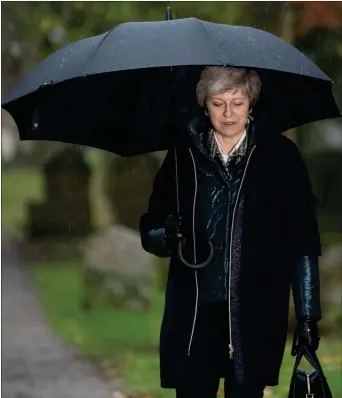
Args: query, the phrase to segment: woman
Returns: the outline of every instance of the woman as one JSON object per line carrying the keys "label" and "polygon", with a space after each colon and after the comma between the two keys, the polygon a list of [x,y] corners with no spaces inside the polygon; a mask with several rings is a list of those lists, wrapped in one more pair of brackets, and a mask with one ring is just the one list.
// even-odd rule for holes
{"label": "woman", "polygon": [[[174,153],[169,151],[156,177],[147,213],[141,217],[140,231],[144,249],[160,257],[171,257],[165,300],[165,308],[161,331],[160,354],[161,387],[176,389],[177,398],[215,398],[221,377],[225,379],[225,393],[228,398],[246,397],[253,398],[262,397],[265,386],[277,386],[287,333],[290,286],[294,293],[297,322],[292,354],[294,355],[303,341],[317,350],[319,338],[316,324],[321,318],[319,287],[318,258],[321,254],[320,240],[315,212],[315,204],[307,171],[296,146],[291,140],[279,134],[263,134],[265,130],[257,123],[258,115],[253,112],[261,89],[260,79],[254,70],[228,67],[205,67],[196,88],[197,102],[203,109],[203,115],[191,121],[177,148],[180,204],[182,219],[177,218]],[[209,241],[213,248],[213,257],[206,267],[196,270],[188,267],[180,260],[176,250],[178,233],[182,235],[183,255],[188,262],[199,263],[208,259]]]}

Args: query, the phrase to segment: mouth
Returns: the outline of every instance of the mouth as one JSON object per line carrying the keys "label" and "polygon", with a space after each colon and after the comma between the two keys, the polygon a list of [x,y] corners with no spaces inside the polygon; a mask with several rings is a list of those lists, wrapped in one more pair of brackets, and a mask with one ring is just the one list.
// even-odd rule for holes
{"label": "mouth", "polygon": [[229,126],[233,125],[236,123],[234,122],[225,122],[222,124]]}

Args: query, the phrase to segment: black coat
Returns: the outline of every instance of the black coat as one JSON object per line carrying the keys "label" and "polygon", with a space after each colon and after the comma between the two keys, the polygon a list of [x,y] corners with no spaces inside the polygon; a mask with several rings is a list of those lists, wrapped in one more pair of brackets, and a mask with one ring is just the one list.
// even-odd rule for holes
{"label": "black coat", "polygon": [[[264,138],[255,130],[249,129],[250,146],[236,192],[234,215],[230,218],[227,208],[227,181],[218,164],[209,159],[202,148],[201,139],[206,132],[206,127],[201,123],[191,123],[185,139],[178,145],[180,205],[184,215],[185,255],[189,261],[193,261],[193,236],[195,232],[197,261],[203,260],[207,253],[207,241],[211,240],[214,246],[214,261],[224,267],[225,261],[230,260],[229,287],[231,340],[234,350],[233,363],[236,383],[243,384],[277,385],[279,373],[286,341],[291,277],[296,259],[303,255],[321,255],[320,240],[315,211],[315,202],[306,168],[295,143],[280,134]],[[176,388],[184,373],[185,365],[191,353],[192,336],[196,331],[196,310],[201,298],[201,272],[185,267],[176,255],[171,257],[165,300],[165,306],[160,339],[160,355],[161,387]],[[141,233],[143,248],[160,256],[167,255],[162,234],[167,215],[176,213],[176,203],[174,157],[173,151],[169,151],[156,177],[148,211],[141,219]],[[233,226],[231,240],[221,227],[227,224],[227,219]]]}

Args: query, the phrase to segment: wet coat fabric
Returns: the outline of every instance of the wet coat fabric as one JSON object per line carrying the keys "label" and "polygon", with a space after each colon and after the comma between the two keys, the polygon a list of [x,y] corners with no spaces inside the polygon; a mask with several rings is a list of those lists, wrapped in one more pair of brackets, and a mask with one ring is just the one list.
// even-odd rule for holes
{"label": "wet coat fabric", "polygon": [[[286,341],[291,277],[296,259],[306,255],[318,256],[322,254],[315,210],[315,202],[307,171],[296,146],[292,141],[281,135],[259,135],[253,128],[249,129],[250,145],[238,186],[232,215],[227,205],[229,193],[226,176],[221,171],[218,164],[207,157],[201,143],[207,131],[207,126],[200,121],[190,123],[187,136],[178,146],[180,204],[183,211],[185,244],[184,251],[186,259],[193,262],[195,253],[199,262],[206,258],[209,239],[214,245],[214,259],[206,268],[196,271],[185,266],[175,254],[171,256],[165,299],[165,306],[160,339],[160,359],[161,387],[176,388],[183,379],[191,354],[191,344],[196,331],[196,320],[197,312],[206,291],[205,281],[210,279],[210,270],[229,264],[227,279],[230,333],[229,340],[234,349],[232,363],[235,381],[239,385],[277,385],[279,373]],[[142,218],[140,228],[143,248],[160,256],[168,256],[161,234],[167,215],[176,212],[176,201],[173,153],[169,151],[156,177],[148,211]],[[231,236],[227,236],[227,222],[232,226]],[[195,233],[196,248],[194,253],[193,237]]]}

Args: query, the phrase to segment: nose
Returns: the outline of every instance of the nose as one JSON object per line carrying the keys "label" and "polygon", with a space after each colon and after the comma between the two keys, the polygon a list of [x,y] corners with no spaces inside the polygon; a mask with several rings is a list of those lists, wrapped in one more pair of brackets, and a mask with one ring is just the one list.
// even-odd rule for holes
{"label": "nose", "polygon": [[232,111],[231,106],[228,104],[225,105],[223,116],[227,118],[231,116],[233,112]]}

